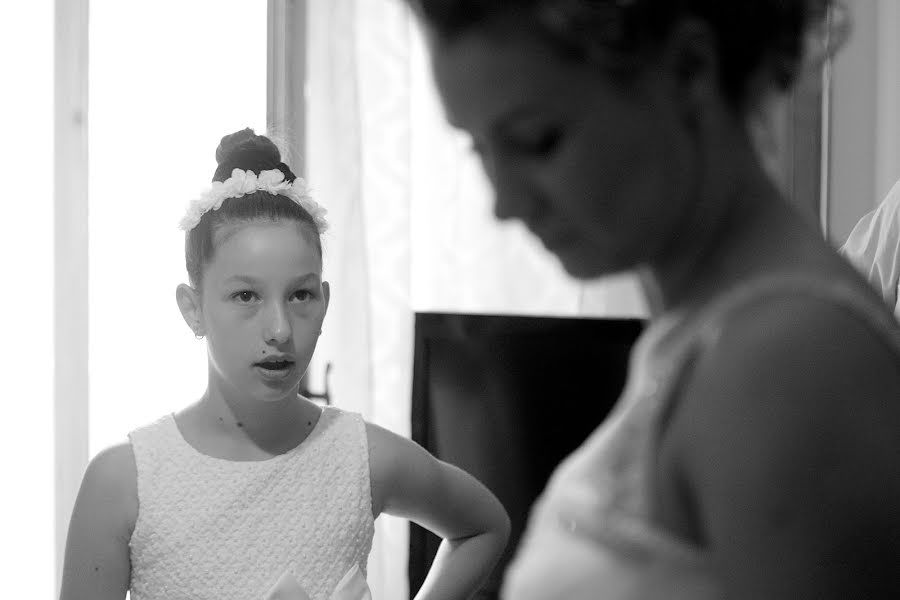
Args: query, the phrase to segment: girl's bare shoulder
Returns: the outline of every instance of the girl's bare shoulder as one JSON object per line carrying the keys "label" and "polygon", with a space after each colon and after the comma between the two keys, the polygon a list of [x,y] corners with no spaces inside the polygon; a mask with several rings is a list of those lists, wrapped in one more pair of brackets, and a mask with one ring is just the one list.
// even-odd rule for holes
{"label": "girl's bare shoulder", "polygon": [[84,509],[90,513],[97,511],[96,518],[101,518],[121,529],[120,533],[127,532],[129,538],[137,517],[138,505],[137,478],[137,469],[133,449],[130,442],[125,441],[104,449],[91,460],[86,470],[79,495],[92,500],[83,503]]}

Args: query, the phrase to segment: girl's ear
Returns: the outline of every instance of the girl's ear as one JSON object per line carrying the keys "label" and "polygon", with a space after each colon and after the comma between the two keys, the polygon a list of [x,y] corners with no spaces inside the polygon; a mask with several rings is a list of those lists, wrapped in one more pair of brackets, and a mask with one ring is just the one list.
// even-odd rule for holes
{"label": "girl's ear", "polygon": [[206,334],[202,313],[200,295],[198,291],[186,284],[182,283],[177,286],[176,291],[176,300],[181,313],[186,323],[194,333],[195,337],[201,337]]}
{"label": "girl's ear", "polygon": [[323,295],[325,310],[323,317],[327,312],[330,300],[330,285],[328,281],[323,281],[322,284]]}

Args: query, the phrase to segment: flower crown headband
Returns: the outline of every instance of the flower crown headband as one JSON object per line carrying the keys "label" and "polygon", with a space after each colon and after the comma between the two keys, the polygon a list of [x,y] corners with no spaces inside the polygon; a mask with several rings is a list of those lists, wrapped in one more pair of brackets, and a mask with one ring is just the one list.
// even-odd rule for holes
{"label": "flower crown headband", "polygon": [[218,210],[226,199],[237,198],[259,191],[265,191],[273,195],[284,196],[302,207],[312,218],[319,232],[323,232],[329,227],[324,217],[327,211],[309,196],[306,182],[298,176],[293,183],[285,181],[283,172],[277,169],[261,171],[258,176],[254,171],[246,171],[235,168],[228,179],[223,182],[215,181],[210,188],[199,197],[189,202],[185,216],[180,220],[179,227],[186,232],[196,227],[205,213],[212,210]]}

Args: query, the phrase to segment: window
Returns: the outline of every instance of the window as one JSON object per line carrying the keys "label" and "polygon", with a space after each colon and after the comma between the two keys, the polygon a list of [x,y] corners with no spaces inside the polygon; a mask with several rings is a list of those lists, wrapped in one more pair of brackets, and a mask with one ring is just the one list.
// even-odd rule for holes
{"label": "window", "polygon": [[125,438],[126,432],[185,406],[203,393],[206,381],[205,344],[196,340],[183,321],[175,303],[175,286],[186,280],[183,233],[176,227],[187,201],[208,186],[215,167],[214,151],[221,136],[248,126],[264,133],[266,127],[267,53],[267,3],[238,0],[161,0],[150,3],[92,0],[90,9],[89,226],[89,438],[90,456]]}
{"label": "window", "polygon": [[3,543],[0,547],[4,598],[49,598],[53,593],[54,532],[54,459],[53,398],[54,330],[53,307],[54,200],[53,101],[54,78],[53,3],[47,0],[36,1],[4,4],[0,12],[0,67],[5,87],[0,102],[3,119],[3,141],[0,145],[0,159],[8,184],[4,191],[0,251],[5,287],[0,304],[3,316],[0,360],[7,419],[0,441],[0,453],[7,492],[0,496],[0,529],[3,533]]}

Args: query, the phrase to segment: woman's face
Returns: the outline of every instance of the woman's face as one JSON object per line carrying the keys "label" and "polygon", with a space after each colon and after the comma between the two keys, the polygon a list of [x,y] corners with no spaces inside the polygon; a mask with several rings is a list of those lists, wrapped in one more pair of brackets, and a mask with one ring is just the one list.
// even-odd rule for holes
{"label": "woman's face", "polygon": [[495,215],[500,219],[520,219],[554,253],[571,275],[585,279],[629,269],[653,260],[674,237],[687,200],[693,150],[678,117],[678,105],[661,67],[650,63],[626,82],[597,65],[564,59],[537,35],[523,30],[499,37],[477,28],[450,41],[431,37],[432,64],[439,93],[451,123],[470,134],[495,191]]}
{"label": "woman's face", "polygon": [[207,337],[212,378],[217,377],[242,397],[265,400],[278,400],[295,395],[315,349],[329,300],[329,285],[321,280],[321,258],[306,224],[258,221],[229,227],[216,233],[214,255],[204,272],[201,306],[204,329]]}

